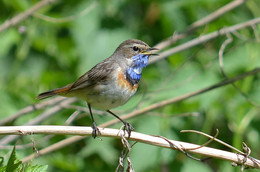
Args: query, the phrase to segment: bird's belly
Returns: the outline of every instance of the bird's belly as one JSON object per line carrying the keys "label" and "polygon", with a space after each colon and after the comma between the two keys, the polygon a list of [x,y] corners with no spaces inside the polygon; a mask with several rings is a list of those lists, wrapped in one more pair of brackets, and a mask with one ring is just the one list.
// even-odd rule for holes
{"label": "bird's belly", "polygon": [[135,94],[136,90],[131,90],[126,87],[122,87],[117,84],[109,84],[107,85],[100,85],[95,88],[96,92],[89,93],[86,97],[86,100],[91,106],[99,109],[108,110],[124,104]]}

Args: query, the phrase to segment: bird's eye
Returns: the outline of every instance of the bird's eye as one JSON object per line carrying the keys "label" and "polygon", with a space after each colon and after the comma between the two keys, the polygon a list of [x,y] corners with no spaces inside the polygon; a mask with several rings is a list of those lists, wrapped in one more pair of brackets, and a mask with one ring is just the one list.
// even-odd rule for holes
{"label": "bird's eye", "polygon": [[140,49],[136,46],[134,46],[133,49],[134,51],[138,51]]}

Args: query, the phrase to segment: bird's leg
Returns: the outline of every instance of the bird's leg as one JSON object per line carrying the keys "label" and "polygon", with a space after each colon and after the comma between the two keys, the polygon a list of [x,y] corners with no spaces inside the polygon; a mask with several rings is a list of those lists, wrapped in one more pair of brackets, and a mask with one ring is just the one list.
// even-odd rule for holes
{"label": "bird's leg", "polygon": [[92,133],[92,137],[95,139],[98,134],[101,135],[101,134],[98,128],[97,127],[96,123],[95,123],[91,108],[91,106],[88,102],[88,106],[90,114],[92,121],[92,127],[93,129]]}
{"label": "bird's leg", "polygon": [[132,136],[131,135],[131,131],[135,130],[134,129],[134,127],[129,123],[125,121],[115,114],[109,110],[106,111],[111,114],[122,122],[123,122],[123,123],[125,127],[125,129],[128,133],[128,137]]}

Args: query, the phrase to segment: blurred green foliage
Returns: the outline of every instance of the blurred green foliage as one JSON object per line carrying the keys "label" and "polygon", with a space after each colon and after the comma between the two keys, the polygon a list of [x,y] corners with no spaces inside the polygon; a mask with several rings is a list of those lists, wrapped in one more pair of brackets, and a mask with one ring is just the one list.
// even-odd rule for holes
{"label": "blurred green foliage", "polygon": [[[135,38],[145,41],[152,46],[171,36],[175,31],[182,32],[192,23],[206,16],[229,2],[228,0],[142,0],[138,1],[124,0],[118,0],[112,1],[102,0],[97,2],[97,6],[87,14],[76,18],[70,22],[58,23],[52,23],[35,16],[28,18],[18,25],[0,33],[0,120],[30,104],[37,103],[35,98],[38,93],[70,83],[92,67],[97,63],[111,55],[118,45],[126,39]],[[220,132],[218,138],[240,149],[243,141],[251,147],[253,157],[260,158],[260,130],[259,126],[260,118],[259,108],[249,103],[234,87],[228,85],[178,103],[173,104],[130,120],[136,131],[154,135],[159,135],[172,139],[202,144],[208,139],[194,134],[180,133],[180,130],[187,129],[199,130],[214,135],[218,128]],[[128,112],[137,107],[141,108],[153,103],[194,91],[216,83],[224,79],[220,71],[218,60],[218,54],[220,47],[226,38],[222,37],[176,54],[149,66],[144,70],[140,89],[138,93],[130,102],[115,110]],[[120,140],[105,138],[101,141],[97,139],[89,138],[50,154],[35,159],[32,163],[48,165],[48,171],[115,171],[122,146]],[[230,163],[223,160],[210,159],[204,163],[194,161],[179,152],[138,143],[133,148],[131,154],[131,160],[136,171],[195,171],[240,171],[239,167],[233,168]],[[233,42],[227,46],[224,56],[224,69],[228,76],[232,77],[260,66],[260,49],[252,28],[247,28],[233,35]],[[227,13],[215,21],[200,29],[178,42],[174,46],[210,32],[255,18],[260,16],[260,5],[258,0],[248,0],[245,4]],[[37,12],[49,17],[60,18],[78,14],[91,5],[95,1],[69,0],[47,6]],[[2,0],[0,4],[0,19],[1,23],[28,9],[39,1],[17,0]],[[260,85],[259,74],[236,82],[237,86],[258,105],[260,104]],[[43,123],[63,125],[73,110],[64,110],[58,115],[52,117]],[[40,149],[57,142],[67,136],[56,136],[35,146]],[[16,120],[13,125],[22,125],[37,116],[40,112],[36,112]],[[32,148],[17,150],[18,157],[24,157],[32,152]],[[95,116],[98,124],[110,120],[112,116]],[[75,121],[72,125],[90,125],[90,119]],[[25,144],[31,142],[30,136],[24,136],[18,143]],[[227,149],[215,142],[210,145],[221,149]],[[8,154],[9,150],[1,150],[1,155]],[[34,141],[40,139],[44,136],[34,136]],[[76,103],[85,107],[84,102]],[[259,36],[259,25],[256,29]],[[181,115],[183,114],[199,114],[197,115]],[[121,124],[112,127],[119,128]]]}
{"label": "blurred green foliage", "polygon": [[14,147],[11,154],[6,166],[3,166],[3,162],[0,163],[0,172],[22,172],[20,171],[29,172],[46,172],[48,167],[47,165],[38,165],[32,166],[31,164],[25,165],[18,159],[17,160],[16,154],[16,150],[15,145]]}

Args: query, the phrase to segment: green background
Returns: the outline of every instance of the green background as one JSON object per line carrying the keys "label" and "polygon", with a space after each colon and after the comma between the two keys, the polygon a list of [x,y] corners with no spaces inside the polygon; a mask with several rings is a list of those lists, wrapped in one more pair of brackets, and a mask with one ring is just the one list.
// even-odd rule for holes
{"label": "green background", "polygon": [[[38,102],[35,98],[38,93],[63,86],[74,81],[97,63],[110,56],[118,45],[124,40],[134,38],[142,40],[152,46],[171,36],[176,32],[183,32],[191,24],[230,2],[226,0],[144,0],[137,1],[128,0],[102,0],[96,2],[96,6],[86,15],[79,16],[69,22],[53,23],[34,16],[28,18],[18,25],[0,33],[0,120],[8,117],[24,107]],[[199,144],[205,143],[207,139],[196,134],[180,133],[181,130],[188,129],[201,131],[213,135],[219,130],[218,138],[241,150],[242,142],[246,142],[252,151],[251,156],[260,159],[260,129],[259,125],[260,119],[259,107],[260,103],[260,83],[258,74],[236,82],[237,86],[257,105],[253,105],[232,86],[228,85],[186,100],[172,104],[137,117],[127,120],[135,127],[135,131],[153,135],[159,135],[171,139]],[[226,37],[223,36],[170,56],[147,67],[143,72],[141,84],[137,94],[125,105],[114,110],[118,114],[124,114],[151,104],[207,87],[224,79],[221,73],[218,58],[218,52]],[[89,137],[81,141],[34,160],[31,164],[49,165],[48,171],[115,171],[122,147],[120,140],[108,138],[96,139]],[[195,171],[203,172],[214,171],[240,171],[240,167],[232,167],[231,162],[215,159],[210,159],[202,163],[190,159],[180,152],[143,144],[138,142],[133,148],[130,156],[135,170],[151,172],[158,171]],[[259,28],[257,24],[255,33],[252,28],[247,28],[232,34],[233,40],[225,49],[224,60],[224,70],[229,77],[236,76],[260,66],[260,45],[255,34],[259,35]],[[192,39],[219,29],[240,23],[260,16],[260,4],[258,0],[248,0],[245,4],[227,13],[211,23],[204,26],[172,45],[171,47],[187,42]],[[95,1],[69,0],[55,3],[41,9],[36,13],[55,18],[61,18],[78,14],[91,5]],[[0,19],[1,23],[28,9],[38,1],[24,0],[2,0],[0,4]],[[65,109],[40,124],[49,125],[64,125],[66,120],[75,110],[71,109]],[[17,119],[8,125],[21,125],[36,117],[45,110],[39,110]],[[37,143],[37,149],[41,149],[69,136],[56,136]],[[17,156],[21,159],[32,153],[32,147],[17,150]],[[17,141],[9,144],[26,144],[31,142],[32,136],[24,136]],[[74,121],[71,125],[91,125],[89,117]],[[100,116],[95,117],[97,123],[101,124],[113,118],[109,115]],[[10,155],[11,149],[1,149],[0,155],[4,157],[6,162]],[[211,143],[209,146],[225,150],[229,149],[217,143]],[[32,137],[36,141],[41,139],[45,136],[36,135]],[[86,107],[85,102],[79,101],[74,104]],[[118,128],[123,124],[118,124],[110,127]]]}

